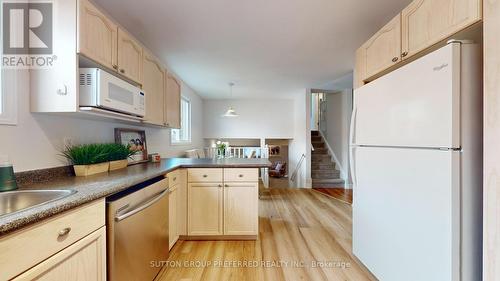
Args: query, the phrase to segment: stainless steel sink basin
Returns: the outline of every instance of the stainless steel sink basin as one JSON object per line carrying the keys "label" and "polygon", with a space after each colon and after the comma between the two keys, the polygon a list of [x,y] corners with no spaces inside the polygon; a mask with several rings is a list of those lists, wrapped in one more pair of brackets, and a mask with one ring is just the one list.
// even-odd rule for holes
{"label": "stainless steel sink basin", "polygon": [[32,207],[52,202],[56,200],[61,199],[70,195],[76,193],[76,190],[21,190],[17,191],[1,192],[0,195],[0,216],[19,211]]}

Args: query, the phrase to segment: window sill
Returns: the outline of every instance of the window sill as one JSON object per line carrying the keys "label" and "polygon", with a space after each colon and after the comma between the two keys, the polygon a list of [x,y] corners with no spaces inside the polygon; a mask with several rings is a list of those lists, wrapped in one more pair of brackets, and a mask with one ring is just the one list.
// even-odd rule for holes
{"label": "window sill", "polygon": [[4,117],[0,116],[0,127],[1,125],[12,126],[16,126],[17,124],[17,118],[13,117]]}
{"label": "window sill", "polygon": [[192,144],[192,142],[190,141],[187,141],[183,142],[171,142],[170,145],[173,146],[188,146]]}

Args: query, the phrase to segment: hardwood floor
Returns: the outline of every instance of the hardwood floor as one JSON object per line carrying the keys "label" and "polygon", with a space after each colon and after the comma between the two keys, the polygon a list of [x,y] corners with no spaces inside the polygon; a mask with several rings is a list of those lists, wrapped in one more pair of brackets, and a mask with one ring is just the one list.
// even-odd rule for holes
{"label": "hardwood floor", "polygon": [[272,188],[288,188],[290,187],[288,178],[277,178],[269,177],[269,187]]}
{"label": "hardwood floor", "polygon": [[158,275],[157,280],[162,281],[185,280],[238,280],[267,280],[271,281],[286,280],[327,280],[350,281],[377,280],[351,255],[351,206],[308,189],[269,189],[262,192],[259,204],[260,235],[258,241],[178,241],[171,252],[169,262]]}
{"label": "hardwood floor", "polygon": [[352,205],[353,199],[353,193],[352,189],[346,189],[342,187],[340,188],[314,188],[312,189],[322,193],[337,199],[345,202]]}

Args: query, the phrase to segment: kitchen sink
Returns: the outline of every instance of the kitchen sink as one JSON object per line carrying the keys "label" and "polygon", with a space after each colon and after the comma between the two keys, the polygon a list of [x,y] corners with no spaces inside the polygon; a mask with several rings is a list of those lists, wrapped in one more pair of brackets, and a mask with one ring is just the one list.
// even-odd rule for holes
{"label": "kitchen sink", "polygon": [[16,191],[0,192],[0,216],[27,209],[32,207],[37,206],[51,202],[56,200],[61,199],[70,195],[76,193],[76,190],[20,190]]}

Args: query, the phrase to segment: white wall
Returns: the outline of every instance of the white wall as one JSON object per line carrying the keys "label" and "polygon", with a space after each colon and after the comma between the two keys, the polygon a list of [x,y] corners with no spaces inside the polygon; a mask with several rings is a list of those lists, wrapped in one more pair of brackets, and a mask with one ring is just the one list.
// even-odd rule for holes
{"label": "white wall", "polygon": [[[60,152],[64,146],[64,138],[71,138],[74,143],[114,142],[114,128],[123,127],[142,128],[109,121],[100,121],[72,118],[66,115],[32,114],[29,109],[29,74],[25,71],[19,71],[17,78],[12,75],[13,71],[6,71],[5,80],[6,86],[12,90],[11,92],[17,94],[18,104],[18,122],[16,126],[0,125],[0,155],[7,155],[13,164],[16,172],[37,169],[61,166],[68,163],[60,156]],[[183,83],[181,93],[191,99],[193,116],[192,129],[192,144],[185,146],[170,146],[170,129],[165,129],[145,127],[148,147],[148,152],[158,152],[164,157],[181,156],[186,149],[203,146],[202,129],[203,107],[201,98]]]}
{"label": "white wall", "polygon": [[[274,138],[289,139],[294,137],[295,129],[293,121],[295,108],[293,99],[268,99],[240,100],[204,100],[204,138]],[[229,105],[233,107],[239,115],[237,118],[228,118],[220,116],[228,109]]]}
{"label": "white wall", "polygon": [[352,89],[348,89],[335,93],[330,93],[326,94],[327,107],[326,118],[326,131],[322,132],[325,137],[328,144],[333,151],[338,168],[341,172],[341,176],[345,181],[348,177],[349,165],[348,161],[349,157],[349,127],[352,110]]}
{"label": "white wall", "polygon": [[294,136],[289,145],[290,174],[294,172],[303,154],[306,156],[302,163],[297,171],[297,175],[294,182],[290,182],[290,186],[295,187],[309,187],[307,172],[308,161],[307,157],[308,142],[309,144],[307,125],[308,119],[307,117],[309,113],[306,107],[310,106],[310,95],[303,93],[296,96],[294,103],[294,113],[293,119],[294,132]]}

